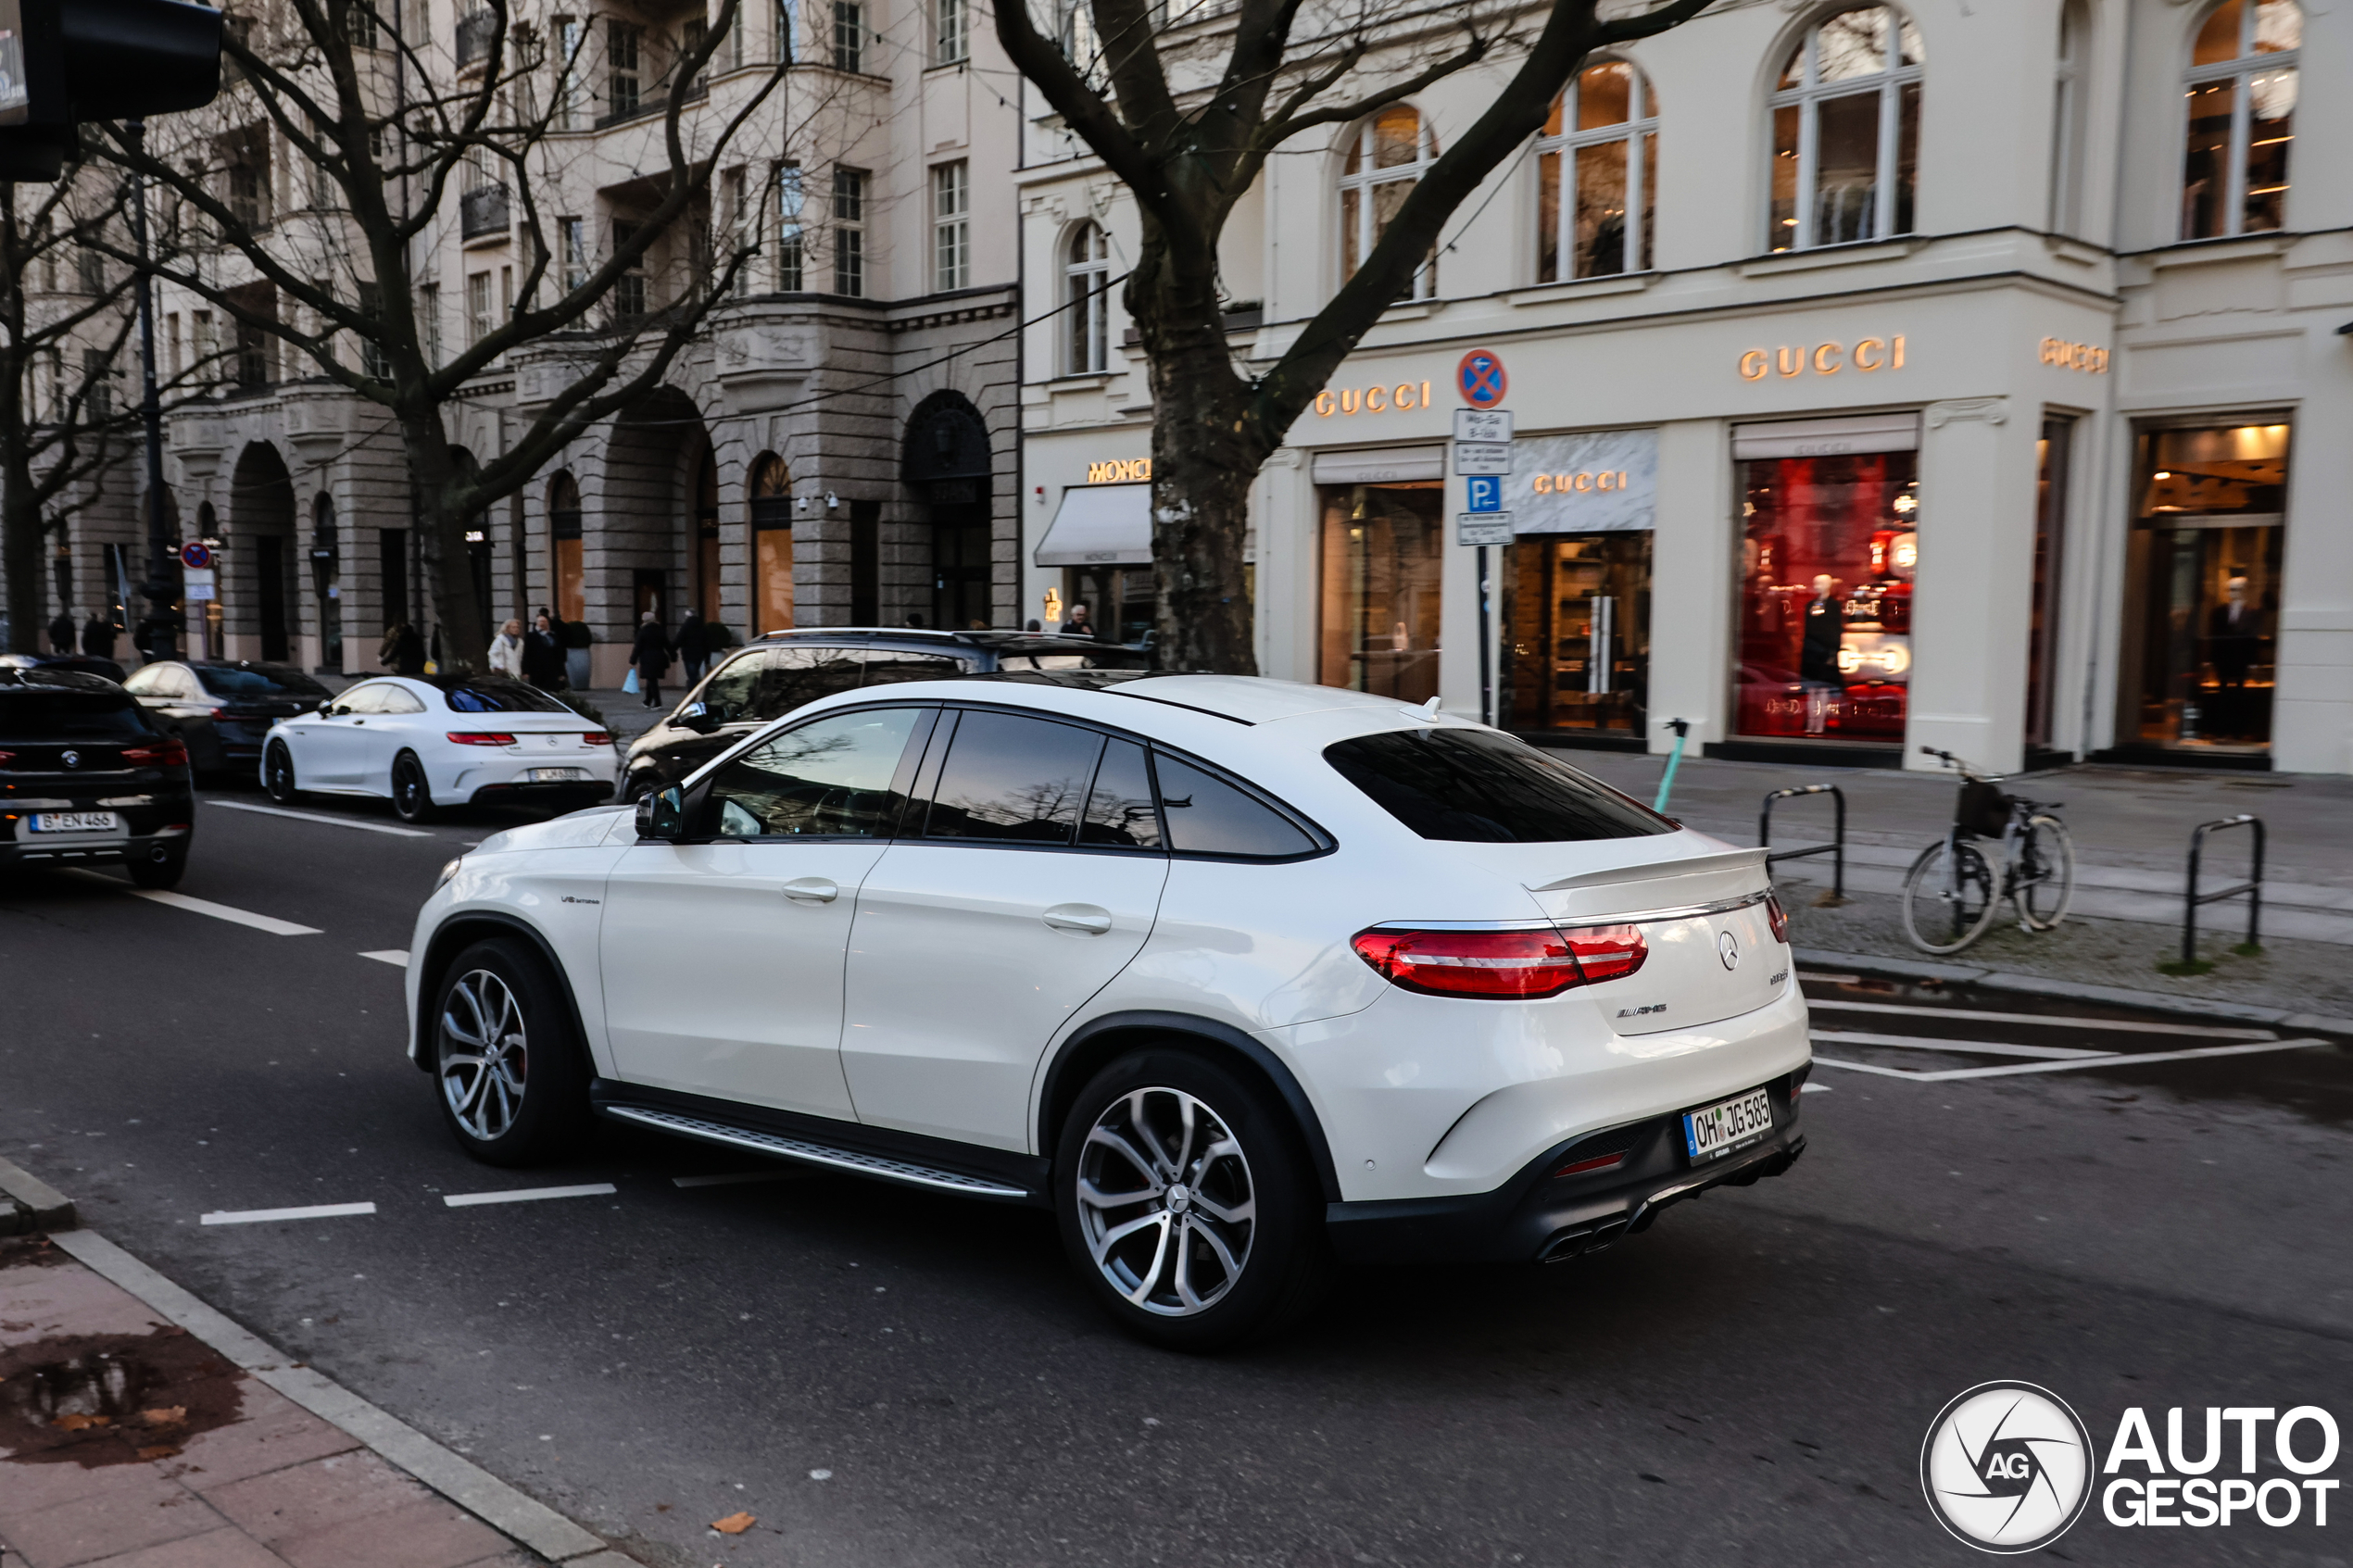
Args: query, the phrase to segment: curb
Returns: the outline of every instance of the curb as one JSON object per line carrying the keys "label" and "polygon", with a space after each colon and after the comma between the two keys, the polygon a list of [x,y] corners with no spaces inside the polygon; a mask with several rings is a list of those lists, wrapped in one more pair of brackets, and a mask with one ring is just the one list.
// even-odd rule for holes
{"label": "curb", "polygon": [[[95,1232],[76,1227],[51,1235],[56,1246],[195,1336],[260,1382],[356,1439],[376,1454],[547,1561],[569,1568],[640,1568],[601,1538],[316,1371],[296,1363],[275,1348]],[[15,1198],[20,1178],[64,1206],[70,1216],[71,1204],[11,1164],[0,1160],[0,1177]]]}
{"label": "curb", "polygon": [[1793,950],[1798,962],[1907,979],[1930,979],[2204,1018],[2221,1018],[2277,1025],[2292,1030],[2353,1035],[2353,1019],[2167,993],[2072,982],[2020,972],[1878,956],[1843,953],[1801,947]]}
{"label": "curb", "polygon": [[77,1227],[79,1221],[72,1201],[10,1161],[0,1158],[0,1235],[66,1231]]}

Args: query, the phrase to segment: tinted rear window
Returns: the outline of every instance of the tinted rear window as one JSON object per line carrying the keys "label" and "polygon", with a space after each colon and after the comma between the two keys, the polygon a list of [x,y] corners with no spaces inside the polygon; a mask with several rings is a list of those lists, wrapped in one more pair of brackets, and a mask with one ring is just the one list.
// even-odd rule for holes
{"label": "tinted rear window", "polygon": [[1068,725],[1007,714],[967,711],[961,716],[935,791],[925,830],[926,836],[1043,845],[1068,845],[1072,839],[1105,741],[1098,733]]}
{"label": "tinted rear window", "polygon": [[1231,858],[1277,859],[1313,854],[1322,847],[1305,830],[1276,809],[1234,784],[1163,752],[1155,752],[1155,763],[1170,848],[1176,853]]}
{"label": "tinted rear window", "polygon": [[31,741],[133,741],[147,738],[154,734],[137,702],[120,693],[18,690],[0,691],[0,738]]}
{"label": "tinted rear window", "polygon": [[1426,839],[1448,841],[1554,843],[1642,836],[1676,831],[1673,823],[1618,792],[1519,741],[1493,732],[1446,729],[1388,732],[1340,742],[1326,748],[1325,758],[1340,774],[1403,823]]}
{"label": "tinted rear window", "polygon": [[453,684],[444,689],[448,708],[457,712],[535,712],[566,713],[573,711],[552,696],[520,682],[484,680]]}
{"label": "tinted rear window", "polygon": [[274,700],[327,696],[329,693],[321,684],[296,671],[274,667],[254,666],[240,668],[197,666],[195,672],[208,693],[216,696],[240,700]]}

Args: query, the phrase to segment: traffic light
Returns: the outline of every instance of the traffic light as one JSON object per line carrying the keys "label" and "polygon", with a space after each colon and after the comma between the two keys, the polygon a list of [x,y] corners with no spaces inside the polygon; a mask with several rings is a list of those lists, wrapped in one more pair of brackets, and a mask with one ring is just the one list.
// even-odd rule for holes
{"label": "traffic light", "polygon": [[0,0],[0,181],[47,182],[58,178],[81,121],[130,119],[203,107],[219,92],[223,13],[182,0]]}

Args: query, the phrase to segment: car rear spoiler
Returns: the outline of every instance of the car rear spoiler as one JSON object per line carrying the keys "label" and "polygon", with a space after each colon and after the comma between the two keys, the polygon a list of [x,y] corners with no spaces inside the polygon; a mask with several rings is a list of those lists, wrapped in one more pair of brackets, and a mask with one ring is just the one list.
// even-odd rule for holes
{"label": "car rear spoiler", "polygon": [[1758,895],[1770,885],[1766,872],[1766,852],[1762,847],[1736,849],[1588,872],[1527,886],[1553,919],[1696,909]]}

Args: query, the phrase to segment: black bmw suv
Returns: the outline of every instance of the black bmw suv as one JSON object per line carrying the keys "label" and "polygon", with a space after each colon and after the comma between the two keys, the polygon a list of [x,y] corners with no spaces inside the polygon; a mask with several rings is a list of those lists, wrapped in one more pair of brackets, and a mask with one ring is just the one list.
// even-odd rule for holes
{"label": "black bmw suv", "polygon": [[770,633],[734,652],[711,671],[669,714],[632,743],[622,770],[618,797],[628,802],[682,780],[750,732],[812,701],[847,690],[1005,671],[1149,669],[1150,650],[1081,637],[1005,631],[812,629]]}
{"label": "black bmw suv", "polygon": [[22,865],[124,864],[139,886],[162,889],[176,884],[183,872],[193,831],[194,797],[185,745],[157,730],[138,702],[115,683],[78,671],[35,667],[0,669],[0,872]]}

